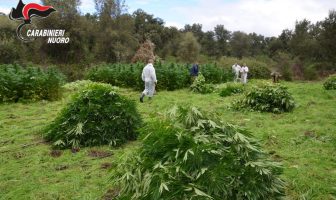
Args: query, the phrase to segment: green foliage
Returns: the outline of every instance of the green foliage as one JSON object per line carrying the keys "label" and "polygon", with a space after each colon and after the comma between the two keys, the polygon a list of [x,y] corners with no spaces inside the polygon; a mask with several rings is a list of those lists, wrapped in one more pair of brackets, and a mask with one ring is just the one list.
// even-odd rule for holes
{"label": "green foliage", "polygon": [[292,111],[295,107],[295,103],[293,98],[288,91],[286,87],[279,85],[272,85],[268,84],[260,87],[255,87],[250,91],[245,94],[244,98],[233,102],[233,108],[238,109],[242,109],[247,108],[256,111],[277,113],[288,112]]}
{"label": "green foliage", "polygon": [[[221,57],[219,61],[219,65],[225,68],[227,72],[231,72],[231,66],[236,63],[237,63],[242,66],[245,62],[249,68],[249,78],[258,79],[269,79],[271,71],[270,70],[270,66],[274,63],[262,57],[255,59],[257,58],[244,58],[240,60],[230,57]],[[232,73],[231,73],[227,75],[229,76],[228,80],[232,80],[233,76],[232,77]]]}
{"label": "green foliage", "polygon": [[183,65],[179,65],[171,63],[171,64],[164,65],[160,63],[159,63],[156,68],[156,73],[158,81],[158,89],[165,89],[171,91],[183,88],[189,85],[190,79],[190,78],[187,66]]}
{"label": "green foliage", "polygon": [[289,81],[293,80],[293,73],[292,71],[293,61],[290,55],[286,53],[280,52],[278,52],[274,57],[274,59],[276,63],[274,66],[274,68],[282,74],[282,78],[287,81]]}
{"label": "green foliage", "polygon": [[74,92],[84,89],[90,84],[94,83],[93,82],[89,80],[79,80],[77,81],[65,84],[63,87],[66,91],[73,92]]}
{"label": "green foliage", "polygon": [[107,84],[92,83],[72,97],[72,100],[61,112],[58,116],[45,130],[45,138],[49,141],[53,142],[53,146],[60,148],[79,147],[86,146],[107,145],[118,146],[125,143],[126,141],[136,139],[137,135],[137,129],[141,123],[141,119],[139,114],[137,111],[135,103],[122,96],[118,95],[115,88]]}
{"label": "green foliage", "polygon": [[[116,64],[104,65],[98,66],[89,70],[86,75],[86,79],[98,82],[108,83],[117,86],[133,88],[139,90],[143,89],[144,84],[141,78],[141,74],[144,66],[144,64],[139,63],[135,64]],[[157,90],[168,90],[170,91],[187,87],[190,85],[189,66],[180,64],[169,63],[165,64],[165,63],[158,62],[154,65],[158,81]],[[229,80],[231,75],[229,70],[225,70],[220,68],[215,65],[209,64],[200,66],[200,70],[204,75],[209,83],[220,83],[225,82]]]}
{"label": "green foliage", "polygon": [[305,80],[317,80],[318,78],[318,69],[320,65],[320,64],[317,63],[315,64],[310,65],[304,69],[303,75]]}
{"label": "green foliage", "polygon": [[210,84],[206,84],[206,82],[204,77],[201,72],[195,79],[193,83],[190,87],[190,89],[192,92],[204,94],[210,93],[214,91],[214,86]]}
{"label": "green foliage", "polygon": [[211,83],[216,84],[226,82],[232,79],[232,77],[231,68],[221,68],[216,65],[218,64],[205,64],[200,66],[200,71],[206,79],[207,83]]}
{"label": "green foliage", "polygon": [[40,100],[54,100],[58,99],[61,95],[61,87],[64,82],[64,76],[57,71],[53,68],[50,68],[45,71],[41,69],[36,67],[32,67],[24,68],[18,65],[0,65],[0,102],[17,102],[20,100],[31,100],[35,101]]}
{"label": "green foliage", "polygon": [[180,59],[182,61],[190,63],[196,62],[199,56],[201,48],[201,46],[192,32],[188,32],[184,34],[181,40],[178,50],[178,56]]}
{"label": "green foliage", "polygon": [[240,93],[244,92],[244,86],[242,84],[236,83],[227,83],[226,86],[220,89],[219,95],[223,97],[231,96],[231,95]]}
{"label": "green foliage", "polygon": [[336,88],[336,73],[335,75],[331,75],[324,83],[323,85],[326,90],[335,90]]}
{"label": "green foliage", "polygon": [[141,200],[150,199],[154,200],[189,199],[197,199],[201,200],[210,199],[218,200],[229,199],[279,199],[284,193],[284,183],[278,176],[283,172],[278,163],[268,160],[266,154],[260,149],[260,145],[253,139],[248,131],[207,117],[196,108],[175,108],[168,113],[167,119],[149,123],[141,131],[144,137],[142,146],[134,153],[126,156],[118,166],[118,172],[113,175],[114,184],[121,189],[119,199],[136,199]]}

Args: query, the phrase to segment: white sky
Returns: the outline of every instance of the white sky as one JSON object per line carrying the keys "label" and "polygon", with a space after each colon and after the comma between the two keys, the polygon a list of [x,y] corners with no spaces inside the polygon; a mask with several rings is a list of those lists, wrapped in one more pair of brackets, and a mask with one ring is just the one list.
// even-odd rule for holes
{"label": "white sky", "polygon": [[[241,30],[248,33],[255,32],[267,36],[277,36],[281,34],[282,30],[287,29],[293,29],[295,25],[296,20],[302,20],[306,18],[314,23],[325,19],[328,15],[329,11],[336,8],[336,0],[233,0],[229,1],[217,0],[199,0],[196,5],[177,7],[173,10],[180,15],[179,19],[184,19],[184,22],[193,23],[198,23],[202,24],[204,30],[213,30],[213,27],[219,24],[223,24],[228,30],[233,31]],[[185,24],[178,20],[172,20],[166,19],[168,25],[183,27]]]}
{"label": "white sky", "polygon": [[[223,24],[227,30],[234,31],[243,31],[249,33],[253,32],[267,36],[277,36],[281,34],[282,30],[287,29],[293,29],[296,21],[299,20],[307,19],[314,23],[325,19],[328,15],[329,10],[336,9],[336,0],[126,0],[130,13],[140,8],[148,13],[161,18],[166,22],[166,26],[175,26],[179,28],[183,28],[185,24],[201,23],[204,31],[212,30],[218,24]],[[0,0],[0,12],[9,13],[11,8],[16,6],[18,0]],[[90,12],[95,12],[94,4],[94,0],[82,0],[81,9],[83,13]],[[35,2],[39,2],[39,0],[23,0],[24,3]]]}

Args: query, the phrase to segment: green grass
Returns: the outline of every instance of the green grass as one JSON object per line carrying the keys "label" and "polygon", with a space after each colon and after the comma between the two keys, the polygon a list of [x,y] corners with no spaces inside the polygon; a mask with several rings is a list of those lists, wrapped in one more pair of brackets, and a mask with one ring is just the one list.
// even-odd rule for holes
{"label": "green grass", "polygon": [[[251,112],[237,112],[227,108],[232,100],[239,97],[238,95],[222,98],[216,93],[204,95],[191,93],[187,89],[171,92],[159,91],[151,103],[146,99],[144,104],[138,103],[138,108],[145,121],[162,116],[165,111],[175,105],[191,104],[199,107],[203,110],[219,114],[223,120],[247,128],[263,145],[265,150],[274,160],[281,161],[284,167],[284,173],[283,177],[287,183],[287,199],[336,199],[336,91],[327,91],[322,88],[322,83],[317,82],[285,83],[296,100],[298,106],[292,113],[278,114]],[[25,104],[0,104],[0,199],[101,199],[111,187],[109,178],[115,167],[118,157],[122,156],[125,151],[129,151],[140,142],[129,143],[121,148],[115,149],[106,146],[102,147],[80,149],[79,153],[73,153],[69,150],[62,151],[61,157],[54,157],[50,155],[52,150],[49,144],[44,143],[41,136],[43,128],[53,120],[69,99],[69,92],[62,101],[52,102],[41,102]],[[138,102],[139,92],[121,88],[121,93]],[[93,150],[111,154],[111,156],[103,158],[92,157],[88,154]],[[254,84],[252,80],[248,87]]]}

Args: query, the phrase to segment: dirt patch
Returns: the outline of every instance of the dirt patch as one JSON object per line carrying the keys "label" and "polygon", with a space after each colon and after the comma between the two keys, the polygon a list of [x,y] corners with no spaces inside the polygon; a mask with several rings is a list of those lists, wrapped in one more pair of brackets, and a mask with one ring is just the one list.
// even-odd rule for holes
{"label": "dirt patch", "polygon": [[101,169],[111,169],[113,167],[112,163],[102,163],[101,165]]}
{"label": "dirt patch", "polygon": [[317,138],[317,135],[312,131],[306,131],[304,134],[304,136],[311,138]]}
{"label": "dirt patch", "polygon": [[276,154],[271,157],[276,161],[279,162],[283,161],[283,158],[279,155]]}
{"label": "dirt patch", "polygon": [[13,114],[9,114],[7,117],[10,119],[16,119],[17,117],[17,116]]}
{"label": "dirt patch", "polygon": [[90,157],[99,158],[104,158],[112,156],[112,154],[113,153],[104,151],[96,150],[90,150],[88,154]]}
{"label": "dirt patch", "polygon": [[60,156],[64,153],[60,150],[53,150],[50,152],[50,156],[54,157],[55,158],[61,157]]}
{"label": "dirt patch", "polygon": [[13,156],[15,159],[20,159],[24,157],[26,155],[24,153],[18,152],[16,153],[14,153]]}
{"label": "dirt patch", "polygon": [[80,151],[80,150],[79,146],[78,148],[72,148],[71,151],[72,153],[76,153]]}
{"label": "dirt patch", "polygon": [[56,166],[55,169],[57,171],[62,171],[68,169],[68,166],[66,165],[58,165],[60,166]]}
{"label": "dirt patch", "polygon": [[318,104],[314,101],[311,101],[307,103],[307,106],[315,105]]}
{"label": "dirt patch", "polygon": [[120,189],[118,188],[115,189],[109,189],[105,194],[102,199],[105,200],[111,200],[116,199],[116,196],[117,198],[120,192]]}

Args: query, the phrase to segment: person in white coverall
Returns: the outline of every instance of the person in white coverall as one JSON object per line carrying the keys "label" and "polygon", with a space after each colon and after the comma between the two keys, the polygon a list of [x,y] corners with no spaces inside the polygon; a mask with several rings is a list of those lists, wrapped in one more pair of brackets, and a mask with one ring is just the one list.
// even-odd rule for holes
{"label": "person in white coverall", "polygon": [[234,75],[234,82],[238,82],[240,70],[241,70],[241,66],[239,66],[236,62],[232,67],[232,71]]}
{"label": "person in white coverall", "polygon": [[243,84],[246,84],[247,82],[247,77],[249,70],[249,69],[245,63],[244,62],[243,68],[242,66],[240,71],[241,73],[241,80]]}
{"label": "person in white coverall", "polygon": [[144,97],[147,96],[148,96],[150,100],[153,96],[155,89],[155,84],[157,84],[157,81],[155,69],[153,65],[153,59],[150,59],[148,63],[144,68],[142,74],[142,79],[145,83],[145,89],[142,93],[140,97],[140,102],[143,102]]}

